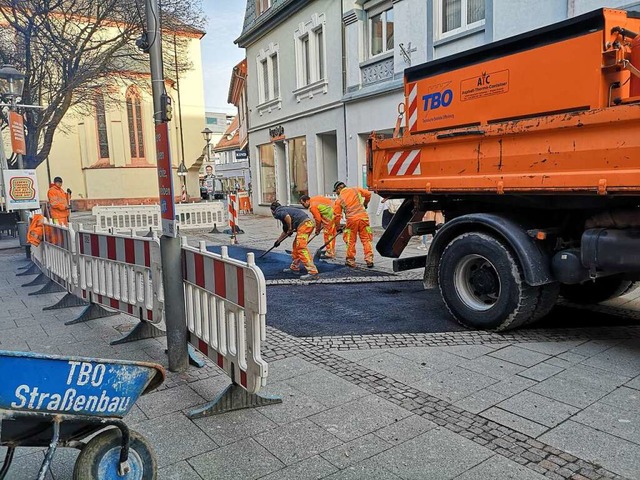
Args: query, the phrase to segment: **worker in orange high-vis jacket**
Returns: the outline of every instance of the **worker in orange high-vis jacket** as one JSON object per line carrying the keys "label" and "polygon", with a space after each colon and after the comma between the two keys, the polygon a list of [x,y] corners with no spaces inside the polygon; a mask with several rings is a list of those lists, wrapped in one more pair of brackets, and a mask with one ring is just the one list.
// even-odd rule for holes
{"label": "worker in orange high-vis jacket", "polygon": [[50,216],[53,222],[62,225],[67,225],[68,223],[70,208],[70,200],[71,190],[69,189],[65,192],[62,188],[63,181],[61,177],[55,177],[53,183],[48,191],[48,197]]}
{"label": "worker in orange high-vis jacket", "polygon": [[314,230],[314,223],[303,210],[293,207],[284,207],[276,200],[270,207],[273,217],[282,222],[282,233],[274,243],[274,248],[278,247],[282,241],[295,232],[296,234],[293,244],[292,258],[292,262],[289,268],[284,271],[288,272],[299,273],[301,264],[305,267],[307,274],[299,277],[304,280],[314,280],[318,278],[318,271],[309,252],[307,245],[310,235]]}
{"label": "worker in orange high-vis jacket", "polygon": [[332,199],[319,195],[311,197],[307,195],[302,195],[299,201],[302,206],[310,211],[316,224],[315,233],[317,235],[324,229],[324,243],[327,245],[326,252],[321,258],[335,258],[336,232],[336,227],[333,218],[334,218],[333,209],[334,202]]}
{"label": "worker in orange high-vis jacket", "polygon": [[334,184],[334,192],[339,195],[334,204],[334,223],[338,228],[343,212],[346,218],[346,225],[343,230],[343,237],[346,244],[347,244],[346,265],[350,267],[355,267],[356,246],[356,242],[358,235],[363,246],[365,259],[368,268],[374,267],[373,256],[373,249],[372,244],[373,236],[368,215],[366,209],[371,198],[371,192],[358,187],[347,187],[343,182],[339,181]]}

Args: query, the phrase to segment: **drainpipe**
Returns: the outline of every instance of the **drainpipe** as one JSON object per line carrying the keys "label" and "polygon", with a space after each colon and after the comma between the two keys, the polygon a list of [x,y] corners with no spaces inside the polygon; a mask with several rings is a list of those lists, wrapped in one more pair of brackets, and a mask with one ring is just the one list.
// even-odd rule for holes
{"label": "drainpipe", "polygon": [[575,0],[567,0],[567,18],[571,18],[575,16]]}

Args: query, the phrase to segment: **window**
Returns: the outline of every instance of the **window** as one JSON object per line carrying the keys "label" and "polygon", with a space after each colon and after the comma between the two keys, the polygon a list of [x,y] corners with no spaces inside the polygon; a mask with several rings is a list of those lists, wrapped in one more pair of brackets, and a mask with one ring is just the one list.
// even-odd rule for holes
{"label": "window", "polygon": [[289,200],[290,204],[297,204],[302,195],[308,195],[307,153],[306,148],[306,137],[298,137],[293,139],[289,140],[289,164],[290,186],[290,196]]}
{"label": "window", "polygon": [[279,84],[279,68],[277,47],[271,44],[269,49],[261,51],[257,57],[258,63],[258,67],[259,103],[264,103],[279,99],[280,95]]}
{"label": "window", "polygon": [[110,156],[109,154],[109,150],[106,115],[104,97],[102,93],[97,93],[95,96],[95,103],[96,115],[97,131],[99,155],[99,160],[108,160]]}
{"label": "window", "polygon": [[271,0],[256,0],[256,10],[257,16],[261,15],[262,14],[268,10],[271,6]]}
{"label": "window", "polygon": [[485,19],[485,0],[438,0],[440,7],[440,18],[441,24],[439,34],[445,36],[458,33],[483,24]]}
{"label": "window", "polygon": [[296,43],[296,64],[297,90],[303,89],[306,92],[305,86],[315,84],[325,79],[325,58],[324,29],[325,19],[324,14],[318,15],[317,14],[312,16],[311,20],[303,24],[295,31],[294,36]]}
{"label": "window", "polygon": [[276,178],[275,171],[274,148],[272,144],[259,145],[260,171],[260,176],[261,198],[262,203],[269,204],[276,200]]}
{"label": "window", "polygon": [[126,103],[128,123],[131,160],[133,164],[146,163],[144,149],[143,126],[141,98],[137,88],[133,87],[129,87],[126,96]]}
{"label": "window", "polygon": [[372,57],[389,51],[393,51],[394,47],[394,25],[393,8],[388,9],[374,14],[375,10],[368,12],[369,20],[369,56]]}

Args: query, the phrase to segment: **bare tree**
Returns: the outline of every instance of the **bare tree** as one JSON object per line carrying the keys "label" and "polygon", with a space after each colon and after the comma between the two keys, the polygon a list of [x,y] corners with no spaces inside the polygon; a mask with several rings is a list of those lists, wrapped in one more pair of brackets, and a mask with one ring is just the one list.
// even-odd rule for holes
{"label": "bare tree", "polygon": [[[21,101],[25,104],[42,105],[42,109],[29,109],[25,111],[27,154],[25,161],[25,168],[35,168],[49,156],[55,133],[64,127],[62,120],[70,110],[92,112],[97,89],[106,97],[117,91],[127,74],[148,73],[148,57],[136,49],[135,42],[144,29],[144,0],[0,0],[0,16],[7,24],[0,38],[0,62],[13,64],[27,76]],[[161,6],[163,31],[198,33],[204,22],[199,0],[164,0]],[[180,43],[164,50],[169,63],[175,65],[175,49],[180,50],[178,72],[191,68],[191,63],[184,53],[187,39],[183,36],[166,35],[168,41]]]}

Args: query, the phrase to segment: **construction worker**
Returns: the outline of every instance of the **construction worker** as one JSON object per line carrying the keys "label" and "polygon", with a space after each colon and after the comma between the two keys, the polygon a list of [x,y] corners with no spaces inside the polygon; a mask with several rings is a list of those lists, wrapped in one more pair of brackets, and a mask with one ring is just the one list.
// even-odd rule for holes
{"label": "construction worker", "polygon": [[365,259],[368,268],[374,267],[373,256],[373,249],[372,244],[373,236],[368,215],[366,209],[371,198],[371,193],[364,189],[357,187],[347,187],[342,181],[337,181],[334,185],[334,192],[339,195],[334,204],[334,224],[338,227],[343,213],[345,214],[346,220],[346,225],[343,229],[343,237],[346,244],[347,244],[346,265],[350,267],[355,267],[356,245],[358,235],[363,246]]}
{"label": "construction worker", "polygon": [[274,243],[274,247],[278,247],[286,238],[296,232],[296,236],[293,243],[292,262],[289,268],[284,271],[299,272],[301,263],[305,267],[307,274],[299,277],[304,280],[312,280],[318,277],[318,271],[308,250],[307,243],[309,239],[309,235],[314,231],[314,223],[303,210],[297,208],[281,206],[279,202],[275,201],[270,206],[273,217],[281,221],[283,226],[283,232]]}
{"label": "construction worker", "polygon": [[50,216],[53,222],[54,223],[63,225],[67,225],[68,223],[70,208],[70,201],[71,191],[69,188],[65,193],[62,188],[63,181],[61,177],[55,177],[54,181],[47,193],[49,204]]}
{"label": "construction worker", "polygon": [[333,200],[321,195],[310,197],[307,195],[302,195],[299,201],[302,206],[310,211],[315,221],[315,234],[318,235],[324,228],[324,243],[327,244],[326,251],[321,258],[335,258],[336,232],[336,227],[333,221]]}
{"label": "construction worker", "polygon": [[27,242],[35,247],[39,246],[43,239],[44,235],[44,228],[43,223],[44,217],[40,214],[34,214],[28,229],[27,238]]}

